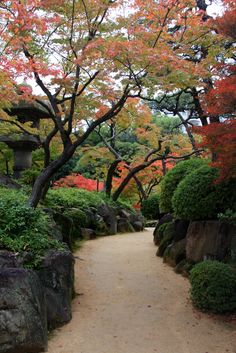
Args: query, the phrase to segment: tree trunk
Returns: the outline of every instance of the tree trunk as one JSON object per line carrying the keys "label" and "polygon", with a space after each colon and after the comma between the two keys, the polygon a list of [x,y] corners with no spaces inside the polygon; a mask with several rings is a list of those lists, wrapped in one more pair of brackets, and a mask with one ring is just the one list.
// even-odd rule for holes
{"label": "tree trunk", "polygon": [[114,193],[112,197],[113,200],[116,201],[118,201],[117,200],[124,189],[129,182],[134,176],[135,174],[149,166],[157,160],[162,158],[159,157],[157,158],[156,158],[147,162],[142,163],[142,164],[135,167],[131,170],[130,171],[128,175],[126,176],[117,189]]}
{"label": "tree trunk", "polygon": [[66,148],[65,148],[63,152],[59,158],[48,165],[41,173],[37,178],[32,189],[32,191],[29,199],[28,202],[30,206],[36,208],[42,196],[43,191],[47,184],[55,173],[56,172],[73,156],[75,149],[76,148],[72,145],[71,145]]}
{"label": "tree trunk", "polygon": [[112,196],[111,195],[112,187],[112,183],[114,175],[115,172],[118,165],[121,161],[121,159],[117,159],[113,161],[108,170],[107,176],[104,187],[105,192],[108,197]]}
{"label": "tree trunk", "polygon": [[145,201],[148,197],[148,196],[145,191],[141,182],[135,174],[133,177],[136,183],[139,194],[140,201],[141,205],[144,199]]}

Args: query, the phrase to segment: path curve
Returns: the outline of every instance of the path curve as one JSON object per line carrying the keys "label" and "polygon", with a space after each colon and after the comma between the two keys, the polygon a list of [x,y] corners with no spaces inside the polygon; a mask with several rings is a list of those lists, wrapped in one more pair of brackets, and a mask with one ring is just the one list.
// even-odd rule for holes
{"label": "path curve", "polygon": [[101,238],[86,242],[82,249],[76,254],[80,258],[76,262],[76,289],[79,294],[73,302],[73,318],[71,322],[53,333],[49,343],[48,353],[193,353],[236,353],[236,327],[221,320],[194,311],[188,298],[189,285],[188,280],[179,275],[175,274],[169,266],[162,263],[162,259],[155,257],[156,249],[152,241],[152,234],[150,230],[140,233],[134,233]]}

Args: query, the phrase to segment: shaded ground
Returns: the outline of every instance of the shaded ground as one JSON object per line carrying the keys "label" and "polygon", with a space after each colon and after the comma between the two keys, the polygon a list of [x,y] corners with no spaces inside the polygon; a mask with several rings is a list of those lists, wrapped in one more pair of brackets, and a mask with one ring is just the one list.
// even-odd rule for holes
{"label": "shaded ground", "polygon": [[76,265],[76,282],[77,292],[81,294],[75,298],[73,305],[73,319],[69,324],[54,332],[49,342],[48,353],[149,353],[153,352],[162,353],[236,353],[236,325],[194,311],[188,298],[189,283],[187,279],[175,274],[169,266],[163,264],[161,259],[155,256],[156,249],[152,242],[152,231],[146,231],[142,233],[135,233],[102,238],[86,242],[82,249],[76,254],[79,258]]}

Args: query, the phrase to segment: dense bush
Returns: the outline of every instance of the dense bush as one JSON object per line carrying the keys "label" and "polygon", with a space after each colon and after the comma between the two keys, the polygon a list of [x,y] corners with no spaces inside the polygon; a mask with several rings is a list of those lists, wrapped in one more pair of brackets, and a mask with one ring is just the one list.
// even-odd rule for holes
{"label": "dense bush", "polygon": [[215,181],[219,175],[218,169],[205,165],[186,176],[179,184],[174,193],[172,200],[173,209],[176,217],[188,220],[195,220],[216,219],[218,213],[223,212],[227,209],[233,209],[236,205],[236,180],[232,180],[227,182],[217,183]]}
{"label": "dense bush", "polygon": [[99,193],[95,192],[91,192],[86,190],[74,188],[59,188],[57,189],[52,189],[48,191],[46,202],[49,207],[54,208],[82,208],[80,209],[98,206],[104,202],[101,197]]}
{"label": "dense bush", "polygon": [[152,219],[158,219],[159,215],[159,196],[156,194],[150,195],[148,199],[143,201],[141,209],[143,216],[149,220]]}
{"label": "dense bush", "polygon": [[48,249],[52,248],[61,249],[62,245],[57,241],[49,237],[49,217],[40,209],[34,209],[28,206],[26,202],[27,198],[22,192],[5,189],[0,189],[0,249],[6,249],[15,252],[23,252],[27,251],[31,253],[32,256],[29,261],[28,266],[36,266],[40,260],[40,256]]}
{"label": "dense bush", "polygon": [[236,271],[226,264],[215,261],[205,261],[196,265],[190,272],[191,293],[191,297],[194,305],[203,310],[208,310],[217,313],[232,312],[236,310]]}
{"label": "dense bush", "polygon": [[161,212],[172,212],[173,210],[172,205],[172,201],[171,201],[175,190],[182,179],[187,175],[193,171],[207,163],[203,160],[197,158],[193,158],[188,160],[179,162],[175,167],[167,172],[160,185],[161,187],[161,191],[159,199],[160,207]]}

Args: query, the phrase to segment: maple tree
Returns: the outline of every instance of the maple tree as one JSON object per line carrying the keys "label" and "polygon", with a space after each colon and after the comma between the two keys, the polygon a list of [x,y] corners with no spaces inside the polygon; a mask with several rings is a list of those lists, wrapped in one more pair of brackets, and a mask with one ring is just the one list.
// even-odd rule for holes
{"label": "maple tree", "polygon": [[[167,169],[171,165],[168,161],[170,155],[179,156],[191,153],[191,145],[185,142],[184,134],[175,134],[171,133],[166,135],[161,132],[161,128],[157,124],[149,107],[136,100],[128,100],[125,108],[117,116],[116,120],[107,122],[108,128],[104,133],[100,130],[95,130],[108,150],[113,155],[113,159],[110,158],[110,166],[107,167],[106,180],[104,184],[104,190],[110,198],[111,194],[114,201],[123,193],[129,196],[133,193],[135,194],[138,190],[140,201],[147,198],[152,188],[160,182],[160,177],[164,175]],[[156,173],[152,173],[155,169]],[[108,135],[107,131],[111,132]],[[127,140],[132,142],[126,142]]]}
{"label": "maple tree", "polygon": [[[194,128],[203,138],[201,146],[208,148],[212,154],[212,165],[220,168],[220,174],[219,181],[236,177],[236,123],[235,119],[236,107],[236,71],[234,42],[236,38],[235,24],[236,14],[235,8],[236,4],[236,0],[224,0],[225,10],[224,14],[212,21],[212,25],[218,33],[224,36],[225,44],[229,51],[228,56],[231,61],[225,60],[214,67],[213,72],[217,78],[204,97],[203,105],[210,118],[210,124],[201,128]],[[221,121],[214,119],[220,116],[224,119]]]}
{"label": "maple tree", "polygon": [[[215,60],[212,55],[205,59],[204,66],[188,59],[196,55],[196,47],[203,47],[211,42],[213,35],[202,19],[202,10],[197,10],[194,0],[162,0],[157,2],[153,0],[114,1],[110,0],[70,0],[66,2],[61,0],[11,0],[2,0],[0,4],[1,61],[0,69],[14,84],[18,78],[33,79],[42,92],[42,97],[36,96],[31,92],[25,91],[22,98],[41,104],[49,112],[53,126],[44,141],[45,161],[44,168],[35,181],[30,198],[29,204],[34,207],[38,204],[44,188],[52,177],[73,155],[75,151],[99,125],[117,116],[131,98],[141,98],[144,91],[149,93],[162,89],[171,91],[190,86],[196,86],[203,75],[209,75],[208,66]],[[61,153],[53,161],[51,157],[51,142],[56,135],[60,137],[62,148]],[[128,7],[130,11],[122,11]]]}

